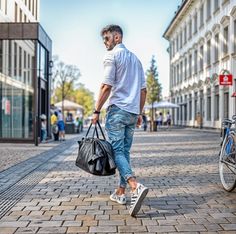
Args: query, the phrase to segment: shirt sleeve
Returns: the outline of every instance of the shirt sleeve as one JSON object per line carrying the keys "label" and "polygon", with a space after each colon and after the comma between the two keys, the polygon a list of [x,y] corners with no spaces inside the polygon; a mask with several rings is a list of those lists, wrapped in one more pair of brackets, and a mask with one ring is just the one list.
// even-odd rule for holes
{"label": "shirt sleeve", "polygon": [[141,62],[139,62],[140,66],[140,70],[141,80],[141,89],[147,88],[146,87],[146,83],[143,69]]}
{"label": "shirt sleeve", "polygon": [[116,70],[115,61],[114,55],[111,53],[107,53],[104,59],[104,79],[102,83],[105,84],[113,86],[115,82],[115,74]]}

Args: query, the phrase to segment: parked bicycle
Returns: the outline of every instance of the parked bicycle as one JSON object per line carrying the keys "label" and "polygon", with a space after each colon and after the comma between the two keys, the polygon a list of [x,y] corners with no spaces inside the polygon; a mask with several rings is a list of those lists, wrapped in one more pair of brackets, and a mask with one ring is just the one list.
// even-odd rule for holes
{"label": "parked bicycle", "polygon": [[233,191],[236,186],[236,132],[235,128],[232,128],[232,126],[236,126],[236,115],[232,115],[232,120],[228,119],[224,119],[222,123],[221,134],[222,139],[221,146],[219,164],[219,169],[220,179],[224,189],[229,192]]}

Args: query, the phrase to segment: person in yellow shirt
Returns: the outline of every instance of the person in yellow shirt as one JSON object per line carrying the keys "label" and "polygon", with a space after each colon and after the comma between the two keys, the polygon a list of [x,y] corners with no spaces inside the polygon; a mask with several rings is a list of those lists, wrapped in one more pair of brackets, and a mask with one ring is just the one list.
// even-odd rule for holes
{"label": "person in yellow shirt", "polygon": [[50,118],[51,123],[52,131],[54,138],[55,141],[58,141],[59,139],[59,134],[57,122],[58,120],[57,115],[58,115],[56,111],[51,115],[51,120]]}

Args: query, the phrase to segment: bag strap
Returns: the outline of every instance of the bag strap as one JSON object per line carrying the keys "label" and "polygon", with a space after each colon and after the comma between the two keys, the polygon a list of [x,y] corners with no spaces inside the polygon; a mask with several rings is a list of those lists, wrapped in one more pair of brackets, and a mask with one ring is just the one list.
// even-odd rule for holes
{"label": "bag strap", "polygon": [[100,124],[98,120],[97,122],[98,126],[99,126],[100,132],[101,132],[104,139],[105,140],[106,140],[105,135],[103,132]]}
{"label": "bag strap", "polygon": [[[99,138],[99,136],[97,126],[98,124],[101,133],[104,139],[105,140],[106,140],[105,135],[103,132],[100,124],[98,120],[97,123],[96,122],[95,127],[92,135],[93,139],[95,135],[95,131],[96,133],[97,138]],[[89,127],[85,136],[87,138],[88,135],[93,124],[92,122]]]}

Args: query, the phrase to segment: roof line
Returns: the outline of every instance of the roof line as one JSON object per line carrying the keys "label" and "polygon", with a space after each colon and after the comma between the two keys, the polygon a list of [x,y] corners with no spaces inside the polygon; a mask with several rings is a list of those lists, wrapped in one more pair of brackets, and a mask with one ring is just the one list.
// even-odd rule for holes
{"label": "roof line", "polygon": [[164,38],[168,40],[169,39],[165,36],[167,32],[170,28],[172,24],[173,24],[175,20],[178,16],[188,1],[189,0],[184,0],[181,5],[178,9],[178,10],[173,18],[169,24],[163,35]]}

